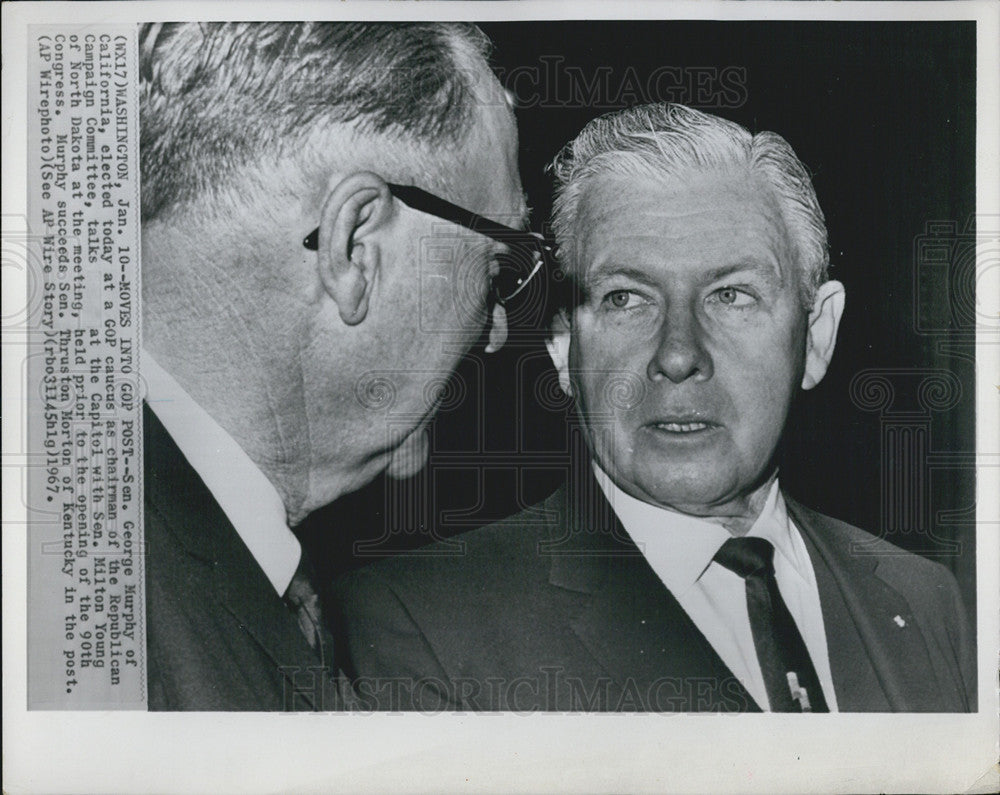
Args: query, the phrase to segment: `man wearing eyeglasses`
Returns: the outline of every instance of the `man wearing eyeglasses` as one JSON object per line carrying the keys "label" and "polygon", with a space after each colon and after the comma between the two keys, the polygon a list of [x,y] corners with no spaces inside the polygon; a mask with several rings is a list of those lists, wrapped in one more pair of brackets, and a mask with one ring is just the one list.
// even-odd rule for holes
{"label": "man wearing eyeglasses", "polygon": [[453,24],[211,24],[145,25],[140,38],[144,354],[145,515],[149,708],[212,710],[338,709],[342,704],[324,595],[292,530],[310,513],[384,473],[405,478],[422,468],[428,451],[424,430],[437,408],[435,392],[490,321],[489,351],[502,346],[506,333],[505,305],[538,270],[545,252],[536,238],[521,231],[527,214],[517,168],[517,134],[509,103],[485,60],[489,45],[477,27]]}
{"label": "man wearing eyeglasses", "polygon": [[365,704],[382,709],[790,712],[976,710],[975,644],[954,578],[945,568],[796,503],[780,487],[775,454],[794,395],[821,382],[831,361],[844,302],[844,287],[829,279],[826,226],[808,173],[785,140],[677,105],[649,105],[595,119],[556,157],[554,223],[560,259],[572,285],[554,321],[549,349],[562,389],[576,401],[575,462],[565,485],[543,503],[496,525],[459,537],[464,555],[430,547],[421,558],[391,559],[352,574],[339,583],[355,688]]}

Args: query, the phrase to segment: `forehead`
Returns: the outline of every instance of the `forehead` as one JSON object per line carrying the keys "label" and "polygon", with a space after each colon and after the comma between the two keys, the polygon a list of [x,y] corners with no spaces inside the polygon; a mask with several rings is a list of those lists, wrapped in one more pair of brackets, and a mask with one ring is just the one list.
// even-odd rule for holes
{"label": "forehead", "polygon": [[771,265],[783,278],[795,263],[789,237],[774,191],[764,178],[747,172],[697,171],[661,179],[610,174],[594,176],[584,188],[576,214],[575,264],[589,271],[610,263],[650,272],[669,271],[693,272],[735,266],[746,260]]}
{"label": "forehead", "polygon": [[527,219],[527,207],[518,171],[518,136],[513,114],[501,95],[497,99],[479,105],[462,147],[456,154],[457,167],[449,180],[454,186],[457,203],[472,211],[509,226],[521,227]]}

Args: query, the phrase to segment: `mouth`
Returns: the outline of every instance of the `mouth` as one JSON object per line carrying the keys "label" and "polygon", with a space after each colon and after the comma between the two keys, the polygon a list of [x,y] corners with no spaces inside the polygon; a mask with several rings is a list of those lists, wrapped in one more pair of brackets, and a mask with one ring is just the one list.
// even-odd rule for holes
{"label": "mouth", "polygon": [[654,424],[657,429],[673,433],[693,433],[706,430],[712,427],[709,423],[697,421],[699,422],[688,422],[684,423],[674,422],[660,422]]}
{"label": "mouth", "polygon": [[674,436],[684,436],[701,434],[718,429],[720,425],[710,420],[690,414],[664,417],[646,424],[650,429]]}

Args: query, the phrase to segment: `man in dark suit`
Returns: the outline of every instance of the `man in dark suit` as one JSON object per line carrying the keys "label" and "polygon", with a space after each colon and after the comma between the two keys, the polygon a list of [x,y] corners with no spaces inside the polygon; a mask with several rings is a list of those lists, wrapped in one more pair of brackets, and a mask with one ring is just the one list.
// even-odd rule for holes
{"label": "man in dark suit", "polygon": [[554,224],[568,290],[548,345],[563,390],[575,399],[579,420],[571,476],[549,500],[505,521],[427,549],[421,557],[384,561],[339,582],[339,597],[354,686],[362,705],[384,709],[787,711],[964,711],[976,709],[974,643],[954,579],[944,568],[794,502],[781,491],[774,454],[793,398],[821,381],[831,360],[844,303],[844,286],[829,278],[825,223],[807,172],[785,140],[677,105],[649,105],[594,119],[555,160]]}
{"label": "man in dark suit", "polygon": [[[336,709],[343,707],[324,593],[294,531],[307,515],[384,473],[404,477],[421,469],[426,457],[425,429],[439,402],[439,387],[479,336],[492,308],[489,351],[503,344],[507,327],[504,306],[540,255],[521,228],[526,212],[517,169],[517,135],[509,102],[485,61],[489,43],[475,26],[451,24],[148,24],[141,36],[143,354],[140,367],[147,390],[144,417],[148,704],[151,709],[198,710]],[[498,271],[496,259],[514,253],[512,268]]]}

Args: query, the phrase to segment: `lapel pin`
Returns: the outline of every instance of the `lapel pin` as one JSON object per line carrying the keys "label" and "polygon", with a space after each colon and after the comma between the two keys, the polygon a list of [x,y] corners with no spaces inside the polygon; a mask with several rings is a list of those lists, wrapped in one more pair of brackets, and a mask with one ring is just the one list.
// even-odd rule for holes
{"label": "lapel pin", "polygon": [[905,627],[906,623],[904,619],[899,615],[893,616],[893,621],[901,628]]}

